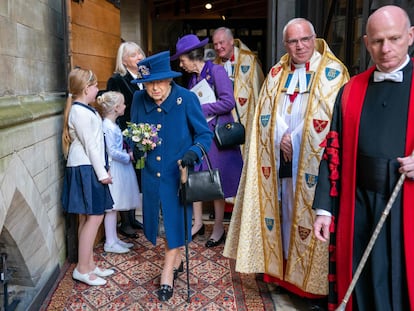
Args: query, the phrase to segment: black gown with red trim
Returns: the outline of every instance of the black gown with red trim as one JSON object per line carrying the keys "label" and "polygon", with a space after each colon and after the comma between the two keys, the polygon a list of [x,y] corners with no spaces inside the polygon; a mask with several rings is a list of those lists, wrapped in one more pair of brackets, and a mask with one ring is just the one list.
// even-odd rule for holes
{"label": "black gown with red trim", "polygon": [[[379,219],[399,178],[397,157],[410,155],[414,147],[414,96],[409,97],[413,90],[412,76],[413,66],[411,61],[403,70],[404,78],[402,83],[387,81],[378,83],[372,81],[373,68],[353,78],[338,95],[334,108],[331,130],[327,137],[324,158],[321,162],[313,208],[331,211],[335,224],[331,227],[329,309],[334,310],[337,304],[342,300]],[[414,295],[413,249],[414,212],[409,211],[414,209],[414,181],[406,180],[380,233],[353,293],[352,299],[348,302],[347,310],[410,310],[409,292]]]}

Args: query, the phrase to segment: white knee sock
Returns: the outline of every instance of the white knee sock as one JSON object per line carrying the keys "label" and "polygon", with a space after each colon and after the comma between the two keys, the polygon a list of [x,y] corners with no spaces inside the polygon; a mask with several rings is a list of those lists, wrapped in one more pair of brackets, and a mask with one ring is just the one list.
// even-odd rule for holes
{"label": "white knee sock", "polygon": [[107,245],[111,246],[112,245],[117,242],[118,239],[117,234],[117,211],[109,211],[111,212],[106,212],[105,219],[104,218],[105,236]]}

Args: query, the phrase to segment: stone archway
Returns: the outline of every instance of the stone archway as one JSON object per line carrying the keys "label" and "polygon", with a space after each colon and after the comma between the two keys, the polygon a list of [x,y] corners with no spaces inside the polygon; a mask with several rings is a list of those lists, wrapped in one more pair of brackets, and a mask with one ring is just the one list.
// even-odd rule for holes
{"label": "stone archway", "polygon": [[35,287],[48,263],[49,259],[49,251],[46,246],[46,242],[39,227],[39,224],[26,201],[18,189],[16,189],[5,219],[5,222],[0,235],[0,246],[1,252],[7,254],[7,266],[11,273],[11,277],[8,284]]}
{"label": "stone archway", "polygon": [[[54,144],[50,144],[51,138],[43,140],[36,144],[8,154],[1,161],[2,167],[0,178],[0,239],[1,269],[9,286],[8,291],[9,300],[19,301],[19,306],[27,310],[32,303],[38,305],[53,283],[58,273],[59,260],[64,260],[65,250],[64,244],[58,242],[64,239],[63,220],[59,208],[51,202],[55,201],[54,196],[59,196],[60,188],[55,186],[50,170],[42,169],[42,165],[48,165],[48,157],[43,154],[50,154]],[[30,139],[34,135],[39,135],[39,131],[33,131],[32,124],[26,128],[24,139]],[[4,135],[5,138],[22,137],[14,127],[12,135]],[[16,147],[21,140],[13,140],[9,143]],[[3,148],[8,146],[8,141],[4,140]],[[7,270],[3,271],[5,261]]]}

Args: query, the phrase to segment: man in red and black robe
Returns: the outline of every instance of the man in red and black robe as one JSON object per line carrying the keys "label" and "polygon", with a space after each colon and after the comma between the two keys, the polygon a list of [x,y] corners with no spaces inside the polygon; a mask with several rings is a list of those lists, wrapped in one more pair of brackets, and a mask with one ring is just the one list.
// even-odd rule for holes
{"label": "man in red and black robe", "polygon": [[[381,230],[347,305],[347,310],[414,310],[414,159],[410,156],[414,149],[414,92],[413,61],[407,56],[408,46],[412,44],[414,34],[410,23],[405,27],[407,16],[403,10],[394,6],[387,6],[377,10],[368,21],[365,43],[376,65],[365,72],[353,77],[338,95],[334,108],[331,130],[327,137],[324,158],[320,166],[319,177],[313,206],[318,216],[315,223],[315,234],[320,240],[328,239],[328,228],[330,224],[330,302],[329,309],[333,310],[344,297],[363,254],[401,173],[406,175],[405,181]],[[405,49],[405,54],[394,68],[388,68],[385,60],[389,62],[391,51]],[[392,74],[392,80],[381,80],[382,73],[374,73],[376,68]],[[376,49],[375,44],[380,44],[382,49]],[[406,39],[406,46],[399,41]],[[401,74],[393,74],[399,70]]]}

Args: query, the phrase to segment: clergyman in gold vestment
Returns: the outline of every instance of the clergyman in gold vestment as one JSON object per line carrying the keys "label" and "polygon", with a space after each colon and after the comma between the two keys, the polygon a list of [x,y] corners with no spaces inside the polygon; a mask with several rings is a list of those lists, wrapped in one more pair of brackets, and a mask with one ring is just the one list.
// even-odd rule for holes
{"label": "clergyman in gold vestment", "polygon": [[235,204],[224,251],[225,256],[236,259],[236,271],[244,273],[265,273],[265,280],[273,282],[301,296],[312,298],[328,295],[328,245],[316,240],[312,230],[315,217],[312,205],[321,157],[324,149],[321,145],[329,129],[334,101],[339,90],[350,78],[345,66],[333,54],[324,40],[317,38],[312,24],[305,19],[297,18],[288,22],[283,31],[284,45],[287,52],[271,69],[261,89],[258,103],[253,121],[249,147]]}
{"label": "clergyman in gold vestment", "polygon": [[[239,39],[234,39],[232,32],[229,28],[221,27],[215,30],[212,37],[216,56],[215,63],[223,65],[229,77],[233,82],[234,92],[237,108],[240,118],[240,122],[245,126],[246,132],[246,138],[250,136],[253,117],[258,100],[259,93],[264,79],[264,75],[261,66],[261,64],[256,54],[252,51]],[[248,138],[245,143],[241,147],[242,155],[244,156],[249,144]],[[237,119],[237,114],[234,118]]]}

